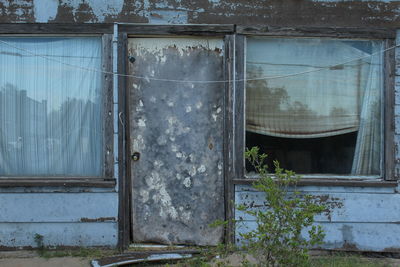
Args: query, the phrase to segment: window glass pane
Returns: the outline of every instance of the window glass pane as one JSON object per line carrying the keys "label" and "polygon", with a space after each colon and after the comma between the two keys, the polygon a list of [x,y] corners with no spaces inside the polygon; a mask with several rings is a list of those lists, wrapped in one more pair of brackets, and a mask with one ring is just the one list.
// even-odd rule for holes
{"label": "window glass pane", "polygon": [[284,167],[302,173],[369,175],[380,173],[382,140],[381,110],[382,92],[382,52],[382,41],[345,40],[302,38],[272,38],[254,37],[247,40],[246,79],[246,147],[259,146],[261,150],[269,154],[271,160],[278,159]]}
{"label": "window glass pane", "polygon": [[101,176],[102,172],[103,141],[102,132],[102,113],[101,74],[88,69],[101,69],[101,39],[96,37],[70,38],[41,38],[7,37],[0,40],[7,43],[0,43],[0,175],[7,176]]}

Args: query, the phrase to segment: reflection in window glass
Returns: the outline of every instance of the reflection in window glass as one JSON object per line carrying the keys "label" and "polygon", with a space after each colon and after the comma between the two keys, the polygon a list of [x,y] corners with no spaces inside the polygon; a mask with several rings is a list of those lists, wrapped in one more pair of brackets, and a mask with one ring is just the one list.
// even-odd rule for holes
{"label": "reflection in window glass", "polygon": [[[305,174],[331,174],[376,175],[380,174],[382,142],[381,108],[382,94],[382,53],[376,53],[382,49],[382,41],[345,40],[300,38],[268,38],[254,37],[247,40],[246,76],[246,147],[258,146],[269,155],[269,165],[272,166],[272,160],[278,159],[283,167]],[[265,80],[260,77],[271,77]],[[247,165],[248,172],[252,169]]]}
{"label": "reflection in window glass", "polygon": [[93,37],[73,38],[41,38],[7,37],[0,40],[7,43],[0,43],[0,175],[5,176],[102,176],[102,111],[101,76],[99,72],[88,71],[83,69],[101,69],[101,39]]}

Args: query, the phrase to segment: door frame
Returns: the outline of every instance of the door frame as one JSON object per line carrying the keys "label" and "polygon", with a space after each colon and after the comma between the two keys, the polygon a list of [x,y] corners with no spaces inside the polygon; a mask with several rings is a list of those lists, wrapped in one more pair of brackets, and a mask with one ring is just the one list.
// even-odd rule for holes
{"label": "door frame", "polygon": [[224,239],[226,243],[230,243],[234,241],[234,229],[232,224],[232,220],[234,215],[234,187],[233,183],[234,161],[234,155],[227,150],[233,147],[234,97],[235,85],[234,81],[235,74],[235,26],[230,24],[221,24],[215,25],[211,24],[191,25],[184,24],[180,25],[160,25],[117,23],[114,26],[114,45],[115,43],[114,56],[116,59],[117,65],[115,69],[118,74],[114,74],[114,84],[117,83],[119,104],[117,110],[119,119],[118,128],[119,132],[118,139],[119,178],[118,189],[119,194],[118,213],[118,247],[121,251],[127,249],[132,240],[131,210],[132,182],[133,178],[131,174],[130,140],[129,93],[127,86],[127,45],[128,37],[138,36],[143,37],[154,37],[205,36],[222,37],[224,42],[224,78],[225,82],[224,91],[223,163],[225,219],[229,221],[228,226],[225,228]]}

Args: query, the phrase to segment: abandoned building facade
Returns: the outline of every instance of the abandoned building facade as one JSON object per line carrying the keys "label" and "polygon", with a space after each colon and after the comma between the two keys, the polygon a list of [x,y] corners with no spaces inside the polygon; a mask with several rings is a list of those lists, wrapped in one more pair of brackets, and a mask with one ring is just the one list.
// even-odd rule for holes
{"label": "abandoned building facade", "polygon": [[[7,249],[36,247],[39,235],[46,246],[126,247],[131,243],[216,245],[221,242],[240,241],[239,233],[255,227],[255,219],[234,208],[236,203],[263,209],[263,196],[250,185],[258,176],[244,160],[244,148],[256,146],[269,155],[269,166],[275,158],[284,167],[302,175],[299,188],[327,206],[327,210],[316,218],[316,223],[322,225],[326,233],[323,248],[327,249],[398,252],[400,248],[400,197],[398,182],[400,175],[400,46],[400,1],[314,0],[163,0],[113,1],[77,0],[0,0],[0,248]],[[243,222],[239,225],[229,224],[226,230],[208,226],[215,221],[235,218]]]}

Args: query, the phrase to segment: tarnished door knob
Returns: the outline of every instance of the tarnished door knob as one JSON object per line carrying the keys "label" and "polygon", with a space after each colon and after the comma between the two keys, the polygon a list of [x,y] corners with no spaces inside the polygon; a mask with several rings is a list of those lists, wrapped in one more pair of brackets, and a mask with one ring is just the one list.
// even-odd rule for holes
{"label": "tarnished door knob", "polygon": [[134,161],[138,161],[140,158],[140,153],[138,152],[134,152],[131,156],[132,160]]}

